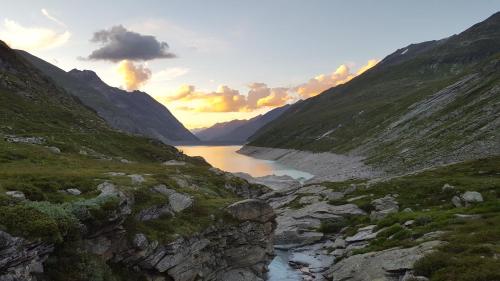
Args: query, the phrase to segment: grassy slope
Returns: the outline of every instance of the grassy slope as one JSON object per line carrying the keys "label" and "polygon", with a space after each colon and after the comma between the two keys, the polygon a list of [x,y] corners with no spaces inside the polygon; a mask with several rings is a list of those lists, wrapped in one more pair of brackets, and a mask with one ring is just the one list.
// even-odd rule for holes
{"label": "grassy slope", "polygon": [[[106,225],[118,207],[118,201],[113,198],[97,199],[97,185],[105,181],[113,182],[123,192],[136,200],[133,211],[124,224],[129,235],[141,232],[153,239],[166,242],[180,235],[187,236],[202,230],[220,219],[229,223],[233,222],[224,215],[223,207],[241,199],[223,187],[228,183],[235,185],[242,184],[237,180],[215,175],[209,170],[210,166],[200,159],[187,157],[174,148],[151,139],[130,135],[112,130],[96,114],[69,95],[34,68],[0,41],[0,229],[31,239],[39,239],[56,243],[56,252],[46,264],[47,273],[52,280],[119,280],[115,273],[97,257],[84,252],[79,244],[83,225],[90,230]],[[142,208],[167,202],[165,197],[152,194],[149,187],[162,184],[195,197],[194,205],[175,217],[162,217],[154,221],[138,222],[133,217]],[[7,135],[44,137],[47,141],[42,145],[10,143],[5,140]],[[109,176],[108,172],[119,172],[144,175],[146,182],[135,186],[128,176]],[[12,190],[22,191],[30,201],[20,201],[7,196],[4,192]],[[160,164],[165,161],[173,159],[188,162],[185,166],[171,167]],[[69,188],[77,188],[83,192],[80,196],[74,196],[61,192]],[[199,187],[195,189],[187,188],[178,182],[179,178]],[[58,147],[62,153],[54,153],[49,150],[49,146]],[[59,266],[68,262],[68,266]],[[84,276],[87,272],[93,276]],[[133,280],[127,277],[122,280]]]}
{"label": "grassy slope", "polygon": [[[373,184],[366,188],[359,188],[341,201],[330,202],[334,204],[346,203],[347,199],[365,195],[366,197],[352,202],[369,212],[371,211],[371,200],[390,194],[397,194],[397,200],[400,205],[400,212],[391,215],[377,222],[377,229],[385,228],[369,246],[355,252],[362,253],[396,247],[410,247],[421,243],[424,238],[424,234],[436,231],[446,231],[440,239],[449,242],[434,253],[425,257],[416,264],[416,272],[433,280],[485,281],[498,280],[500,276],[497,265],[500,252],[500,156],[447,166],[412,175],[394,178],[390,180]],[[353,235],[358,228],[374,223],[366,216],[352,218],[343,222],[324,222],[320,230],[326,233],[335,233],[346,226],[345,235]],[[478,191],[483,195],[484,202],[469,207],[455,208],[450,201],[452,197],[466,191]],[[333,190],[341,191],[350,186],[352,181],[347,182],[323,183]],[[479,218],[457,218],[455,214],[479,215]],[[415,220],[414,226],[406,227],[402,226],[409,220]],[[446,183],[456,187],[451,190],[441,189]],[[411,208],[413,212],[403,212],[407,208]]]}
{"label": "grassy slope", "polygon": [[[438,128],[431,132],[422,133],[426,126],[441,118],[448,118],[450,112],[479,99],[479,97],[495,87],[500,81],[498,73],[500,42],[500,13],[487,20],[462,33],[440,41],[428,42],[409,46],[405,59],[399,54],[406,48],[400,49],[373,68],[349,82],[326,91],[322,94],[294,106],[283,115],[263,128],[253,136],[250,145],[299,149],[314,151],[329,151],[345,153],[364,145],[386,132],[388,125],[397,120],[408,111],[409,106],[420,101],[472,73],[480,73],[485,79],[472,86],[477,91],[465,94],[469,100],[460,100],[435,114],[431,117],[412,124],[419,127],[405,133],[406,139],[401,138],[392,143],[386,143],[382,140],[377,143],[371,143],[367,154],[373,158],[373,162],[382,162],[386,156],[397,157],[400,147],[395,148],[394,143],[400,144],[404,141],[410,148],[422,146],[421,140],[433,136],[432,144],[442,148],[430,151],[421,161],[435,157],[436,152],[448,153],[455,148],[448,145],[450,137],[465,134],[466,129],[456,125],[465,120],[461,119],[453,126]],[[487,114],[481,113],[483,103],[468,109],[472,114],[466,119],[472,122]],[[489,135],[477,136],[474,141],[489,137],[498,138],[498,133],[490,132]],[[493,106],[499,102],[499,96],[495,95],[486,102]],[[325,138],[317,138],[330,130],[335,130]],[[496,117],[490,112],[490,121]],[[447,136],[434,137],[445,132]],[[456,146],[465,145],[457,142]]]}

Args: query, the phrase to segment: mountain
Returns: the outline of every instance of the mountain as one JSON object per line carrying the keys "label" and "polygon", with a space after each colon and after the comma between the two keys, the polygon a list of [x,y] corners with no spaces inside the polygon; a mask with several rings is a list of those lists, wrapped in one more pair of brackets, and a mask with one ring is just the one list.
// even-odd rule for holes
{"label": "mountain", "polygon": [[[173,147],[157,140],[118,131],[112,128],[90,108],[57,84],[22,56],[0,41],[0,280],[23,281],[33,280],[74,281],[106,280],[119,281],[162,280],[194,280],[201,276],[206,280],[234,280],[233,276],[245,276],[253,280],[262,279],[273,256],[272,234],[275,224],[273,210],[266,202],[255,200],[242,200],[260,196],[270,190],[214,169],[199,157],[188,157]],[[213,257],[218,257],[218,262],[213,263]]]}
{"label": "mountain", "polygon": [[171,114],[167,108],[145,93],[139,91],[129,92],[113,87],[107,86],[93,71],[87,70],[78,70],[74,69],[67,72],[24,51],[16,51],[20,54],[67,91],[77,97],[87,106],[93,109],[112,127],[129,133],[142,135],[154,138],[168,144],[187,143],[194,143],[199,140],[190,132]]}
{"label": "mountain", "polygon": [[383,168],[388,171],[407,171],[469,159],[475,159],[500,153],[500,13],[496,13],[486,20],[471,27],[462,33],[440,40],[414,44],[397,50],[368,71],[346,83],[330,89],[293,107],[279,117],[262,128],[252,137],[249,145],[259,147],[288,148],[318,152],[327,151],[342,154],[354,154],[366,157],[365,162]]}
{"label": "mountain", "polygon": [[238,144],[242,144],[246,142],[250,136],[254,134],[259,129],[278,117],[286,111],[291,106],[285,105],[274,109],[266,113],[247,120],[233,120],[228,122],[218,123],[211,127],[200,130],[194,133],[200,140],[208,142],[231,143]]}

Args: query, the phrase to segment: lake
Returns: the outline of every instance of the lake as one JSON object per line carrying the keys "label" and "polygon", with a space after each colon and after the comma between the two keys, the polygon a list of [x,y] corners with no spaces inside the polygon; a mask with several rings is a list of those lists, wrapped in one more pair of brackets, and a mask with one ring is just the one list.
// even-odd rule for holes
{"label": "lake", "polygon": [[186,154],[190,156],[200,156],[202,157],[213,166],[222,170],[230,172],[242,172],[247,173],[254,177],[259,177],[269,175],[276,175],[280,176],[284,175],[288,175],[296,179],[308,179],[314,176],[309,173],[297,170],[280,164],[274,161],[257,159],[236,152],[242,147],[239,145],[229,145],[227,146],[177,146],[177,148],[181,150]]}
{"label": "lake", "polygon": [[[270,175],[288,175],[296,179],[308,179],[312,177],[312,174],[287,167],[274,161],[264,160],[254,158],[237,153],[241,146],[237,145],[232,145],[228,146],[176,146],[186,154],[190,156],[201,156],[213,166],[222,170],[230,172],[242,172],[247,173],[254,177]],[[291,267],[288,263],[289,252],[277,250],[275,257],[269,266],[268,281],[298,281],[302,280],[302,275],[296,270]]]}

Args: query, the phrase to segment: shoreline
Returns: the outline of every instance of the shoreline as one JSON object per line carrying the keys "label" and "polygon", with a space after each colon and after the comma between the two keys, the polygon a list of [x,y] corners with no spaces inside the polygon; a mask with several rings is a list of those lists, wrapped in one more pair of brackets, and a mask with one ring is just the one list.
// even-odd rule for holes
{"label": "shoreline", "polygon": [[363,162],[364,158],[360,156],[345,155],[326,152],[317,153],[288,149],[261,147],[243,145],[237,152],[237,153],[264,160],[271,160],[298,170],[304,171],[316,175],[308,182],[327,181],[343,181],[351,179],[369,179],[381,176],[383,173],[367,165]]}

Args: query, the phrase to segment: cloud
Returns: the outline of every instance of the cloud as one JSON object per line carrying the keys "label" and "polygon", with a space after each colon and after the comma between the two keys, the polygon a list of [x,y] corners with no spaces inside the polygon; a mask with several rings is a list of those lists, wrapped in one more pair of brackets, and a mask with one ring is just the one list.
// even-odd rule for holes
{"label": "cloud", "polygon": [[50,20],[58,24],[59,25],[66,27],[66,25],[61,21],[51,15],[50,14],[45,8],[42,8],[41,11],[42,14]]}
{"label": "cloud", "polygon": [[209,92],[197,91],[193,85],[183,85],[177,89],[174,95],[164,98],[168,102],[176,102],[181,104],[175,107],[180,110],[202,112],[248,112],[265,107],[275,107],[284,105],[290,98],[287,93],[287,88],[269,88],[265,83],[254,83],[249,85],[250,90],[246,96],[242,94],[237,90],[231,88],[225,85],[220,85],[215,92]]}
{"label": "cloud", "polygon": [[38,27],[26,27],[12,20],[4,19],[3,25],[0,28],[0,38],[6,42],[10,47],[20,49],[31,51],[54,48],[62,45],[68,41],[71,35],[69,31],[58,32],[48,28]]}
{"label": "cloud", "polygon": [[127,60],[123,60],[118,64],[117,71],[121,76],[124,82],[126,89],[130,91],[139,89],[145,82],[151,78],[151,71],[145,65],[139,64],[135,64],[132,62]]}
{"label": "cloud", "polygon": [[307,82],[299,85],[292,89],[303,99],[318,95],[319,94],[328,89],[347,82],[353,78],[367,70],[377,64],[379,60],[371,59],[355,73],[352,73],[350,69],[347,65],[343,64],[338,67],[333,73],[329,74],[322,74],[315,77],[311,79]]}
{"label": "cloud", "polygon": [[121,25],[119,25],[107,30],[102,30],[94,33],[91,42],[100,43],[104,46],[92,52],[88,58],[92,60],[106,60],[116,62],[123,60],[138,61],[144,61],[163,58],[175,58],[174,54],[169,52],[169,47],[167,43],[158,41],[155,36],[145,35],[130,31]]}
{"label": "cloud", "polygon": [[317,95],[330,88],[348,81],[372,67],[379,61],[371,60],[356,72],[352,72],[346,64],[339,66],[332,74],[322,74],[311,79],[307,82],[294,87],[288,88],[283,87],[271,88],[266,83],[252,83],[248,85],[249,90],[246,95],[242,94],[237,90],[232,89],[225,85],[219,86],[217,90],[213,92],[207,92],[196,90],[195,86],[191,85],[183,85],[177,89],[173,95],[164,98],[165,102],[180,110],[199,112],[249,112],[265,108],[282,106],[300,98],[304,99]]}

